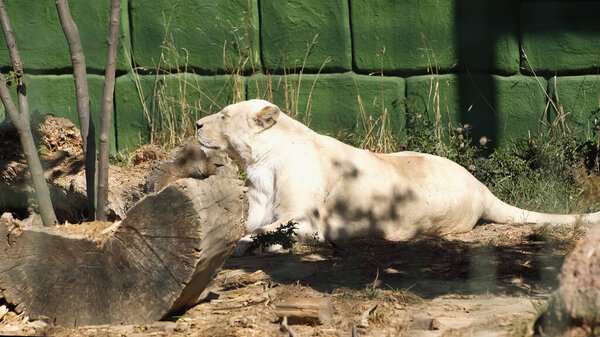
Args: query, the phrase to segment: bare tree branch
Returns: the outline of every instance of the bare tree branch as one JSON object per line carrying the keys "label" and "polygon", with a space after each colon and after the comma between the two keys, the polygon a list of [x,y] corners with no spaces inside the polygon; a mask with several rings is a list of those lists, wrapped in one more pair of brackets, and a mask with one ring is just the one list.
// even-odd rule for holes
{"label": "bare tree branch", "polygon": [[7,48],[9,52],[15,73],[19,106],[19,111],[15,106],[3,77],[0,74],[0,98],[8,114],[11,121],[17,129],[33,182],[39,209],[42,220],[45,226],[52,226],[57,220],[53,208],[47,183],[44,176],[44,172],[37,152],[37,148],[32,135],[29,114],[29,109],[26,94],[26,86],[23,80],[23,64],[21,61],[16,42],[15,35],[11,27],[6,9],[3,0],[0,0],[0,19],[6,42]]}
{"label": "bare tree branch", "polygon": [[83,150],[85,158],[86,184],[88,203],[88,216],[90,220],[94,219],[96,206],[95,205],[96,188],[95,179],[96,160],[95,137],[94,127],[90,117],[90,104],[85,61],[85,58],[77,26],[73,20],[70,11],[67,0],[55,0],[55,4],[57,9],[60,22],[68,44],[72,62],[79,122],[83,145]]}
{"label": "bare tree branch", "polygon": [[88,139],[90,113],[88,87],[85,59],[78,29],[71,16],[67,0],[56,0],[55,2],[59,17],[60,22],[68,44],[73,66],[73,73],[75,85],[79,121],[83,144],[83,151],[85,152]]}
{"label": "bare tree branch", "polygon": [[120,0],[111,0],[110,9],[110,16],[109,33],[107,53],[107,62],[104,82],[99,141],[98,189],[97,200],[97,208],[96,219],[105,221],[107,218],[108,178],[110,143],[110,121],[113,99],[115,82],[116,60],[118,41],[120,8]]}

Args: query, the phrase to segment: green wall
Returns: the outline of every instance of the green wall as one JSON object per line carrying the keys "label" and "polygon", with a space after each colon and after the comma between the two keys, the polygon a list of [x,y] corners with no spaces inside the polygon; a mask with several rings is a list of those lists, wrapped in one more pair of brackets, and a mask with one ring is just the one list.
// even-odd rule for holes
{"label": "green wall", "polygon": [[[583,138],[591,137],[591,122],[600,104],[600,3],[595,1],[457,0],[180,0],[123,0],[113,122],[113,152],[133,148],[149,140],[151,118],[155,125],[169,124],[179,128],[182,113],[191,119],[217,111],[231,102],[257,97],[270,100],[316,130],[334,135],[355,129],[361,113],[376,118],[387,108],[393,132],[401,135],[404,131],[405,113],[421,113],[431,117],[438,110],[445,121],[473,125],[473,136],[486,136],[495,146],[542,129],[540,119],[554,118],[556,112],[550,99],[562,106],[571,129]],[[31,108],[77,120],[68,48],[52,0],[26,1],[5,1],[24,64]],[[70,0],[71,11],[80,31],[88,69],[92,111],[96,118],[100,104],[108,28],[109,0]],[[4,74],[11,68],[7,52],[0,48],[0,66]],[[158,114],[166,109],[170,115]]]}

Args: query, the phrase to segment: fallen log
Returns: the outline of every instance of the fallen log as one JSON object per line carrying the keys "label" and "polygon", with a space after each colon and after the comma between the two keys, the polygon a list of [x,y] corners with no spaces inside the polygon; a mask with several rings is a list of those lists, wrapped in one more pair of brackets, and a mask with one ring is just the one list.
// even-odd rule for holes
{"label": "fallen log", "polygon": [[212,277],[230,255],[243,232],[243,188],[241,180],[212,176],[205,180],[185,179],[178,180],[155,194],[147,196],[129,210],[126,217],[116,229],[102,238],[70,234],[61,231],[28,226],[19,227],[9,214],[2,215],[0,223],[0,252],[0,287],[6,300],[31,317],[47,316],[54,324],[70,327],[106,324],[140,324],[152,322],[196,304],[200,295]]}

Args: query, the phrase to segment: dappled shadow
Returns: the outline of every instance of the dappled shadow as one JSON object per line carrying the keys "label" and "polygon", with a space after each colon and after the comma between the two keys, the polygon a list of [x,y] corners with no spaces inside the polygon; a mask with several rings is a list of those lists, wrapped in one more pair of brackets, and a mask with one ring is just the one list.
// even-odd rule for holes
{"label": "dappled shadow", "polygon": [[330,226],[326,226],[325,237],[332,238],[338,238],[342,240],[349,238],[366,235],[378,238],[385,238],[386,235],[385,222],[400,222],[402,215],[400,206],[415,199],[411,190],[401,191],[391,190],[388,196],[382,194],[373,196],[372,204],[365,204],[360,207],[351,207],[346,200],[336,200],[332,203],[328,212],[328,216],[324,217],[324,222],[327,224],[332,223],[331,218],[336,217],[347,221],[345,226],[333,228]]}
{"label": "dappled shadow", "polygon": [[64,151],[58,151],[50,158],[42,158],[44,168],[51,170],[50,181],[53,181],[61,177],[75,175],[84,169],[84,162],[83,158],[79,157],[79,158],[70,156],[69,154]]}
{"label": "dappled shadow", "polygon": [[445,238],[423,236],[409,241],[392,242],[376,238],[348,241],[343,246],[333,245],[323,245],[313,248],[314,252],[300,254],[280,253],[232,258],[225,264],[224,269],[240,269],[250,272],[262,270],[278,283],[307,285],[321,292],[334,292],[345,289],[363,290],[377,279],[378,288],[398,290],[406,289],[426,299],[448,294],[472,295],[477,294],[526,294],[546,292],[555,285],[556,275],[565,256],[555,245],[538,241],[536,237],[514,244],[497,244],[477,242],[467,242]]}
{"label": "dappled shadow", "polygon": [[[413,236],[416,231],[426,231],[431,228],[423,228],[412,219],[410,209],[416,207],[425,202],[414,189],[414,184],[400,184],[397,179],[387,175],[395,175],[395,164],[382,164],[379,171],[375,172],[367,171],[374,168],[365,168],[360,166],[362,158],[358,157],[345,160],[333,159],[331,165],[331,169],[336,172],[332,176],[337,177],[323,205],[316,205],[323,208],[308,212],[313,214],[312,220],[314,228],[322,228],[322,233],[326,238],[336,241],[342,241],[357,237],[369,236],[388,239],[392,236],[409,237]],[[373,161],[385,159],[374,157],[368,157]],[[419,179],[419,172],[412,175]],[[406,157],[397,157],[402,159],[406,161]],[[386,161],[393,157],[385,157]]]}

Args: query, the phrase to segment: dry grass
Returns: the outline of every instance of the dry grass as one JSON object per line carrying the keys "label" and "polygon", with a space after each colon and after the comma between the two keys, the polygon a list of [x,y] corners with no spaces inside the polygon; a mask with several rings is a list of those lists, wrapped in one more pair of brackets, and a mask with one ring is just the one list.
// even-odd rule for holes
{"label": "dry grass", "polygon": [[[232,38],[236,43],[237,56],[231,57],[226,53],[227,47],[227,40],[223,44],[223,66],[229,76],[225,84],[220,88],[211,88],[210,92],[204,89],[193,68],[189,66],[189,54],[186,49],[177,47],[170,31],[173,18],[173,13],[180,1],[173,3],[170,13],[163,13],[163,25],[165,29],[165,35],[161,47],[161,53],[156,65],[151,69],[135,66],[135,56],[131,54],[133,62],[130,66],[144,115],[150,131],[149,143],[170,148],[175,147],[195,132],[195,121],[203,116],[220,110],[224,107],[217,98],[225,95],[233,97],[227,104],[244,100],[246,88],[242,76],[249,63],[254,71],[254,58],[257,58],[249,43],[249,32],[256,27],[247,26],[252,23],[242,22],[242,26],[235,26],[231,23]],[[145,99],[148,95],[143,86],[141,77],[145,72],[155,76],[149,102]],[[125,50],[127,57],[131,51]],[[194,100],[194,96],[201,99]]]}
{"label": "dry grass", "polygon": [[249,85],[254,85],[257,93],[257,97],[248,97],[248,99],[255,98],[265,99],[272,102],[276,101],[275,93],[278,88],[283,88],[283,93],[277,93],[283,96],[284,105],[279,107],[291,117],[304,123],[305,125],[310,126],[312,113],[312,100],[313,94],[321,73],[324,68],[332,59],[329,57],[323,61],[310,86],[305,103],[301,104],[304,99],[303,78],[305,74],[306,61],[314,46],[317,44],[318,34],[316,34],[311,42],[307,44],[306,51],[299,68],[296,66],[299,60],[295,61],[292,67],[283,68],[283,76],[277,81],[274,80],[274,74],[267,74],[267,82],[262,87],[258,80]]}

